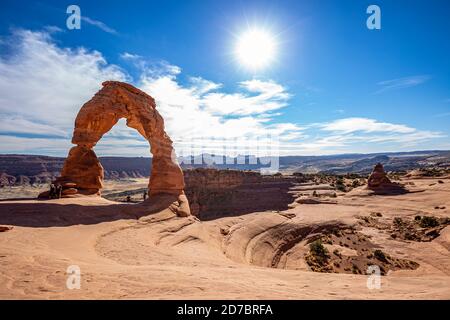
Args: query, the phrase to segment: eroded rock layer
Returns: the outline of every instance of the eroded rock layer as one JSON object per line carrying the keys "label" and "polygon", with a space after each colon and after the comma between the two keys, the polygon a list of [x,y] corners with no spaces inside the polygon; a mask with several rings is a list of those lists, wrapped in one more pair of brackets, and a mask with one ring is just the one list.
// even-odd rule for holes
{"label": "eroded rock layer", "polygon": [[288,179],[281,176],[264,176],[257,172],[232,170],[222,170],[198,168],[191,170],[185,170],[186,194],[190,204],[191,213],[203,220],[208,220],[220,217],[229,216],[261,211],[276,210],[285,210],[294,199],[289,189],[297,178]]}
{"label": "eroded rock layer", "polygon": [[371,188],[378,188],[383,186],[384,185],[388,185],[392,183],[389,178],[388,178],[383,166],[381,163],[379,163],[375,165],[373,170],[368,179],[368,187]]}
{"label": "eroded rock layer", "polygon": [[373,170],[368,179],[368,189],[369,189],[381,194],[402,193],[406,192],[403,186],[397,183],[391,182],[386,173],[382,164],[379,163],[375,165]]}

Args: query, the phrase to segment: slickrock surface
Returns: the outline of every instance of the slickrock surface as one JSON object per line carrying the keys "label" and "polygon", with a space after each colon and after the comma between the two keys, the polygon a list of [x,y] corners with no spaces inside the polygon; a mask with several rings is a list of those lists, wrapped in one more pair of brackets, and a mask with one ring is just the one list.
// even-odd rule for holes
{"label": "slickrock surface", "polygon": [[[399,218],[405,223],[418,225],[415,216],[428,217],[435,216],[439,221],[450,217],[450,180],[441,178],[401,181],[413,184],[425,191],[398,195],[346,196],[338,195],[334,200],[337,204],[300,204],[281,212],[258,212],[206,221],[200,221],[194,217],[180,218],[169,209],[169,200],[158,194],[151,208],[146,204],[117,203],[96,196],[47,200],[0,201],[0,225],[14,228],[0,234],[0,299],[91,299],[96,298],[137,299],[385,299],[450,299],[450,228],[444,225],[437,236],[428,241],[410,240],[392,234],[398,227]],[[334,269],[325,273],[313,271],[306,258],[311,254],[309,242],[321,237],[329,256],[325,269]],[[366,268],[368,263],[382,266],[386,273],[381,279],[381,288],[369,289]],[[77,265],[81,272],[81,289],[68,289],[66,283],[68,278],[67,267]],[[143,214],[142,207],[152,209]]]}

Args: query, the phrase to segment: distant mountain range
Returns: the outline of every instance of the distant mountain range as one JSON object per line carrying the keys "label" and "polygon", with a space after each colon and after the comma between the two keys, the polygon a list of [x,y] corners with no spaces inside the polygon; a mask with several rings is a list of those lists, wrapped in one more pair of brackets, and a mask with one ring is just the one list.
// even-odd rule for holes
{"label": "distant mountain range", "polygon": [[[400,171],[423,167],[450,167],[450,151],[423,151],[388,153],[364,154],[350,154],[319,156],[283,156],[278,159],[280,171],[288,173],[298,172],[309,173],[323,173],[340,174],[351,173],[368,174],[376,163],[381,162],[387,171]],[[47,183],[60,174],[65,158],[36,155],[22,155],[6,154],[0,156],[0,186]],[[268,157],[257,158],[250,156],[233,158],[222,156],[212,156],[208,154],[178,159],[184,169],[202,167],[209,167],[221,169],[254,170],[270,166]],[[151,157],[99,157],[100,161],[104,167],[106,179],[121,179],[141,177],[146,177],[150,175]]]}

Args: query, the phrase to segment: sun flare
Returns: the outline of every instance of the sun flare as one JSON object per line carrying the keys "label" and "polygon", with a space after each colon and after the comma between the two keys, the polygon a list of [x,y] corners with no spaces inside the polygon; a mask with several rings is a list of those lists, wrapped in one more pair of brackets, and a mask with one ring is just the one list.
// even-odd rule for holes
{"label": "sun flare", "polygon": [[243,66],[252,69],[259,69],[268,65],[274,58],[276,51],[276,43],[271,34],[262,30],[253,29],[255,30],[250,30],[242,34],[238,39],[236,50],[236,54],[239,61]]}

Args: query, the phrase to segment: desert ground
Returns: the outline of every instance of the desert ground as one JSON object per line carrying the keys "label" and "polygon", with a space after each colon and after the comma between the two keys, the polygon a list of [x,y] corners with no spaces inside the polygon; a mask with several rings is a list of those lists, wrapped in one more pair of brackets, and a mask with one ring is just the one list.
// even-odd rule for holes
{"label": "desert ground", "polygon": [[[450,218],[450,178],[403,178],[402,182],[413,192],[396,195],[377,195],[368,193],[364,185],[331,198],[327,194],[328,186],[300,182],[290,191],[303,200],[310,192],[323,193],[316,202],[296,201],[286,211],[266,211],[202,221],[193,216],[177,217],[168,207],[166,199],[157,197],[146,203],[119,203],[97,196],[91,196],[46,200],[0,200],[0,226],[4,227],[0,233],[0,299],[105,299],[112,298],[135,299],[450,299],[450,230],[446,218]],[[383,272],[380,288],[368,289],[367,282],[366,265],[381,265]],[[146,187],[146,179],[133,182],[112,182],[105,189],[105,193]],[[327,264],[320,264],[311,253],[311,243],[320,238],[328,253]],[[66,270],[73,265],[79,266],[81,272],[80,289],[69,289],[66,284],[69,275]],[[442,221],[437,228],[420,228],[416,222],[426,216]],[[381,258],[373,254],[377,250],[384,254]]]}
{"label": "desert ground", "polygon": [[[148,187],[148,178],[132,178],[134,179],[106,180],[104,182],[104,187],[102,190],[102,196],[106,197],[109,195],[118,195],[114,198],[119,199],[126,200],[126,196],[120,196],[120,193],[133,189],[144,189]],[[0,200],[5,199],[24,199],[37,198],[41,192],[48,190],[49,184],[37,184],[33,185],[25,184],[23,185],[18,185],[3,187],[0,191]],[[142,200],[142,192],[131,197],[134,201],[138,201]]]}

